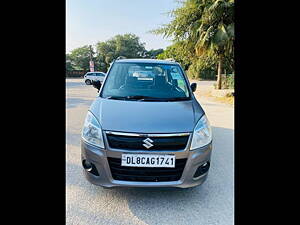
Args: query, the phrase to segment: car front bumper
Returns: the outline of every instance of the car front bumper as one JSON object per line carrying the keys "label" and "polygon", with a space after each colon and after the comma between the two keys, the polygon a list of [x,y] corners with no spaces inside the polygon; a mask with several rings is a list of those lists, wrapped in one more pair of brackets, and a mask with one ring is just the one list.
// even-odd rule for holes
{"label": "car front bumper", "polygon": [[[202,184],[206,179],[208,175],[208,171],[200,176],[194,179],[194,175],[199,166],[200,166],[207,162],[210,162],[211,153],[212,149],[212,143],[200,148],[190,151],[188,146],[185,150],[181,151],[167,152],[159,151],[129,151],[121,150],[102,149],[94,146],[87,143],[82,140],[81,143],[81,154],[82,160],[86,160],[91,163],[94,164],[100,176],[96,176],[90,172],[84,169],[84,174],[88,181],[93,184],[105,187],[115,187],[119,186],[130,187],[171,187],[186,188],[196,186]],[[180,179],[176,181],[158,182],[147,182],[125,181],[117,180],[113,179],[107,157],[117,158],[121,158],[122,153],[161,154],[174,154],[176,157],[176,159],[181,159],[185,158],[187,159],[182,175]]]}

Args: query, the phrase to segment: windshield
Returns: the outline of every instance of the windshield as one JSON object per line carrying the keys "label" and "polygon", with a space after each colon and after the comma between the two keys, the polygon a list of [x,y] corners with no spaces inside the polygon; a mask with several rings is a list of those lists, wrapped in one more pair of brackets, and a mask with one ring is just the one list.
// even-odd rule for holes
{"label": "windshield", "polygon": [[102,89],[101,97],[115,99],[132,99],[155,100],[185,100],[190,99],[190,95],[187,83],[181,69],[178,65],[174,65],[151,63],[128,63],[116,62],[111,69]]}

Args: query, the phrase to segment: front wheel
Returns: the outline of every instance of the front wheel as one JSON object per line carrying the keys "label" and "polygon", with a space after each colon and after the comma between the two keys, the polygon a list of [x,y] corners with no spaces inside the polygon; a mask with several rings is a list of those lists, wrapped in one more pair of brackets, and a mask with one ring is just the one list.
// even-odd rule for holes
{"label": "front wheel", "polygon": [[91,85],[91,81],[88,79],[85,81],[86,85]]}

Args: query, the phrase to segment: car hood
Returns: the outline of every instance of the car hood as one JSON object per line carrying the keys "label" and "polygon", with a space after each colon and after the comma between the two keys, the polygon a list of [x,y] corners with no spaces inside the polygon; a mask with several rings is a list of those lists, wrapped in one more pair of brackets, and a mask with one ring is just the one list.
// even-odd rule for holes
{"label": "car hood", "polygon": [[97,118],[100,123],[103,130],[127,132],[150,133],[165,133],[188,132],[192,132],[194,128],[195,124],[202,115],[204,113],[200,105],[194,100],[188,101],[166,102],[152,102],[132,101],[114,100],[99,98],[97,98],[89,109]]}

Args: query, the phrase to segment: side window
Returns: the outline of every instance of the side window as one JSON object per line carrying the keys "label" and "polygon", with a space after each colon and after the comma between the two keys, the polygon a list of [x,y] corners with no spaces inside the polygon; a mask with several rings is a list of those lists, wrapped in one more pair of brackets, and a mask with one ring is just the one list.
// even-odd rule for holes
{"label": "side window", "polygon": [[175,81],[175,85],[177,82],[177,87],[184,91],[188,96],[188,91],[186,86],[185,83],[186,82],[181,72],[177,66],[172,66],[170,72],[170,74],[173,80],[177,80]]}

